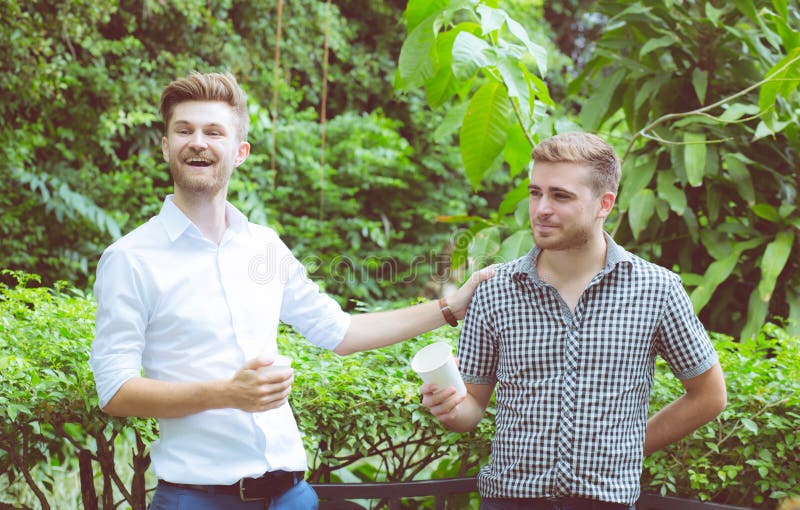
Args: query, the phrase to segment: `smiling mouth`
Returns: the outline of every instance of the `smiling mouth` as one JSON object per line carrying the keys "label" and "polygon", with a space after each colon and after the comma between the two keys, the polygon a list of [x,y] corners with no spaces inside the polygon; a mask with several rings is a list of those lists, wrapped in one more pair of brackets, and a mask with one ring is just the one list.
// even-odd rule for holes
{"label": "smiling mouth", "polygon": [[185,160],[185,163],[190,166],[197,167],[207,167],[212,165],[213,163],[212,161],[204,158],[190,158]]}

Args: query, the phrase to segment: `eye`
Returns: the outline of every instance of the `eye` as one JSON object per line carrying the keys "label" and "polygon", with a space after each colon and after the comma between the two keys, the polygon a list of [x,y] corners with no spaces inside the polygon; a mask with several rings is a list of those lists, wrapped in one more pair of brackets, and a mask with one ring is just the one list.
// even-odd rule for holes
{"label": "eye", "polygon": [[541,196],[541,191],[536,189],[530,189],[529,192],[530,196],[533,197],[537,197]]}

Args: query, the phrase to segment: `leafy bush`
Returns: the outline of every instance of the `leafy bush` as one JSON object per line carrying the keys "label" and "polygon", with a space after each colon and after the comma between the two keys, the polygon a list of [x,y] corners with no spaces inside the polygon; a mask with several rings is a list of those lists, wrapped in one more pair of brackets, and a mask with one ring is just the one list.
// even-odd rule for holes
{"label": "leafy bush", "polygon": [[[37,277],[15,272],[16,287],[0,286],[0,485],[4,503],[51,508],[81,508],[81,502],[101,501],[104,509],[125,502],[130,509],[145,509],[147,488],[153,485],[147,446],[155,439],[154,421],[113,419],[99,411],[88,363],[95,306],[92,297],[61,283],[52,288],[36,287]],[[445,431],[420,404],[417,378],[408,365],[415,350],[433,341],[457,342],[458,329],[444,328],[395,346],[343,358],[317,348],[286,327],[280,334],[281,349],[295,360],[296,378],[291,399],[309,456],[310,480],[323,482],[390,481],[472,475],[488,461],[494,420],[487,416],[474,434],[458,434]],[[783,496],[800,493],[800,435],[795,428],[800,416],[800,339],[769,323],[755,340],[743,344],[721,335],[713,335],[727,376],[730,403],[722,416],[690,437],[646,459],[643,490],[769,509]],[[680,384],[660,365],[652,401],[654,411],[680,394]],[[72,493],[65,495],[64,478],[74,472]],[[456,506],[464,509],[470,505],[465,496]]]}
{"label": "leafy bush", "polygon": [[[693,495],[703,500],[773,509],[776,501],[800,492],[800,432],[797,425],[800,421],[800,337],[790,336],[775,324],[766,324],[752,340],[740,343],[724,335],[712,335],[725,373],[728,391],[728,406],[718,419],[696,431],[693,435],[645,459],[643,487],[654,492]],[[651,406],[657,410],[680,394],[680,384],[664,370],[659,370]]]}

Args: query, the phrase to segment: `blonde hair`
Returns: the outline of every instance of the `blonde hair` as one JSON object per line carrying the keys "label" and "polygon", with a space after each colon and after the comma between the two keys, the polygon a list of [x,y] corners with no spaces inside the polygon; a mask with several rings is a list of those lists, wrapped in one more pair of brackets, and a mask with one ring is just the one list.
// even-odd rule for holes
{"label": "blonde hair", "polygon": [[560,163],[565,162],[581,164],[590,167],[593,171],[591,177],[590,186],[597,197],[608,191],[617,193],[621,172],[621,166],[620,161],[612,147],[596,135],[580,132],[569,132],[556,135],[539,143],[534,149],[532,153],[533,164],[540,162]]}
{"label": "blonde hair", "polygon": [[246,140],[249,127],[249,115],[247,109],[247,96],[238,84],[235,77],[230,73],[208,73],[204,74],[193,72],[189,75],[171,82],[162,92],[160,104],[160,111],[166,132],[172,115],[177,104],[188,101],[223,101],[232,107],[237,121],[237,134],[242,142]]}

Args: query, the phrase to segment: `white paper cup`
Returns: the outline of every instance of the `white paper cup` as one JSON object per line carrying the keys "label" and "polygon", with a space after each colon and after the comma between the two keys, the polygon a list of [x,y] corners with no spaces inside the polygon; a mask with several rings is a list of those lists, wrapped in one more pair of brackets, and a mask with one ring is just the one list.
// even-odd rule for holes
{"label": "white paper cup", "polygon": [[267,357],[274,359],[273,364],[259,369],[264,371],[268,373],[275,371],[281,371],[291,366],[293,360],[286,356],[282,355],[275,353],[277,354],[266,354],[262,356]]}
{"label": "white paper cup", "polygon": [[440,391],[451,386],[455,387],[457,395],[466,395],[466,388],[452,354],[452,350],[449,344],[442,342],[438,342],[429,345],[417,352],[411,362],[411,367],[425,383],[432,383],[437,385]]}

